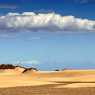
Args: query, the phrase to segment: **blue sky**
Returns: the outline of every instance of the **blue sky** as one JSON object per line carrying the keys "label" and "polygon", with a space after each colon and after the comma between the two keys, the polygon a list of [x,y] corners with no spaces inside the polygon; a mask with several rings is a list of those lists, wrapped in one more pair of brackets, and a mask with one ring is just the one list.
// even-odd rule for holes
{"label": "blue sky", "polygon": [[[0,63],[6,63],[20,64],[26,66],[32,66],[42,70],[51,70],[59,68],[59,69],[68,68],[84,68],[86,69],[95,68],[95,21],[94,23],[95,17],[95,11],[94,13],[95,5],[95,1],[93,0],[9,0],[0,0]],[[31,12],[29,13],[23,13],[25,12]],[[48,20],[47,18],[49,18],[49,22]],[[47,19],[47,23],[46,21],[45,19]],[[42,15],[39,14],[41,13]]]}
{"label": "blue sky", "polygon": [[[27,11],[42,12],[54,12],[59,13],[63,15],[73,15],[79,17],[93,19],[95,19],[94,17],[95,15],[94,11],[95,7],[95,1],[93,0],[0,0],[0,4],[3,6],[0,6],[4,8],[2,8],[0,9],[1,13],[2,15],[2,13],[13,12],[22,12]],[[3,7],[5,6],[5,8]]]}
{"label": "blue sky", "polygon": [[[43,70],[51,70],[59,68],[95,68],[95,50],[94,52],[95,46],[95,33],[81,32],[77,33],[73,32],[59,32],[53,33],[45,32],[37,32],[39,33],[33,32],[26,33],[24,32],[20,32],[22,33],[10,34],[8,35],[10,36],[1,36],[0,39],[0,44],[1,42],[0,49],[0,62],[3,63],[12,63],[16,64],[20,63],[21,65],[28,66],[33,66]],[[36,61],[36,63],[32,63],[32,61]]]}

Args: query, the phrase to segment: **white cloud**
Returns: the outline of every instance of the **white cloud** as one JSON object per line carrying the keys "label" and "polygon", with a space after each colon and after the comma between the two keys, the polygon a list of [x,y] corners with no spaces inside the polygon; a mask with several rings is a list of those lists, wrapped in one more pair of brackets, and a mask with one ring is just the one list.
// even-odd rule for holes
{"label": "white cloud", "polygon": [[32,59],[34,60],[29,61],[31,60],[25,60],[21,61],[21,64],[29,64],[33,65],[34,64],[35,65],[40,63],[38,62],[40,61],[36,60]]}
{"label": "white cloud", "polygon": [[33,30],[38,30],[53,31],[67,31],[65,30],[70,31],[95,31],[95,21],[93,20],[84,19],[80,18],[77,18],[73,16],[63,16],[59,14],[53,13],[49,13],[43,14],[41,13],[37,14],[33,12],[25,12],[21,14],[19,13],[10,13],[6,14],[8,15],[0,16],[0,29],[3,30],[14,30],[19,29],[17,30],[21,29],[35,31]]}

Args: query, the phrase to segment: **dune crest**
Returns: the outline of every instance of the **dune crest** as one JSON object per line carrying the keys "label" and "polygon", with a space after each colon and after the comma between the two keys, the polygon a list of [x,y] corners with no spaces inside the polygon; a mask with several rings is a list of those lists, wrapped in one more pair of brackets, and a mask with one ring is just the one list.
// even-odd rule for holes
{"label": "dune crest", "polygon": [[18,66],[17,66],[10,64],[1,64],[0,67],[0,74],[4,73],[9,74],[20,74],[29,72],[33,71],[37,71],[37,69],[35,68],[29,68]]}

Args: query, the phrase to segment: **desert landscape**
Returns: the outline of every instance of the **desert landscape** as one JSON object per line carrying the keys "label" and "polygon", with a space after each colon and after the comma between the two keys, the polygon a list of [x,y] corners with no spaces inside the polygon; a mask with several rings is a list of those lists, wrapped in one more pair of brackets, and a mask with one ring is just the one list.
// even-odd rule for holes
{"label": "desert landscape", "polygon": [[1,64],[3,65],[0,65],[0,95],[86,95],[94,95],[95,91],[95,70],[70,70],[56,71],[38,71],[37,69],[33,68],[27,68],[18,66],[10,65],[6,64],[8,65]]}

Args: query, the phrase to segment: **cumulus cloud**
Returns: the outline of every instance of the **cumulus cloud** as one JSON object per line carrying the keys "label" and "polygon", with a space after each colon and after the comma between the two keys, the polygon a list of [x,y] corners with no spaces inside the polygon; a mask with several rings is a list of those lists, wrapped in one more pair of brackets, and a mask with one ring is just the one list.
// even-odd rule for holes
{"label": "cumulus cloud", "polygon": [[1,16],[0,17],[0,29],[3,30],[19,30],[21,29],[26,30],[30,30],[32,31],[36,30],[40,31],[38,30],[53,31],[67,31],[65,30],[70,31],[95,31],[95,21],[93,20],[84,19],[80,18],[77,18],[73,16],[63,16],[59,14],[53,13],[44,13],[46,14],[41,13],[37,14],[33,12],[26,12],[22,13],[8,13],[7,15]]}

